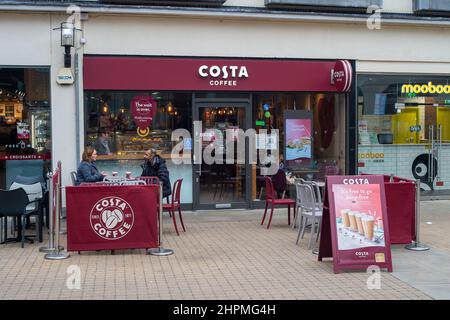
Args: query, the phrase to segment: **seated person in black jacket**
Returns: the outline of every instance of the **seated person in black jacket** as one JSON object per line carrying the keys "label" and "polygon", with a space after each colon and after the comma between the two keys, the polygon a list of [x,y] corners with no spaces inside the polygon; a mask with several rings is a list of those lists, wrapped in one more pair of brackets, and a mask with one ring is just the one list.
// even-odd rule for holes
{"label": "seated person in black jacket", "polygon": [[97,153],[95,149],[91,146],[87,146],[84,151],[82,157],[82,161],[79,165],[77,170],[77,174],[76,185],[78,185],[84,182],[95,182],[102,181],[107,174],[104,172],[99,172],[95,165],[95,162],[97,158]]}
{"label": "seated person in black jacket", "polygon": [[171,189],[171,185],[169,177],[169,172],[165,163],[165,160],[158,156],[155,149],[152,149],[145,151],[144,156],[145,161],[142,167],[143,171],[141,175],[144,176],[151,176],[158,177],[163,183],[163,198],[168,197],[172,193]]}

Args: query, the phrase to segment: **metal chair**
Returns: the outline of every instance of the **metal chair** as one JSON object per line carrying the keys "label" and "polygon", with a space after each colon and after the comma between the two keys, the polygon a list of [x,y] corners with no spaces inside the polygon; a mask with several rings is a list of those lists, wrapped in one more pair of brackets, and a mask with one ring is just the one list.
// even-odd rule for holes
{"label": "metal chair", "polygon": [[267,229],[270,227],[273,215],[274,207],[278,205],[282,206],[287,205],[288,207],[288,225],[290,225],[290,210],[291,206],[295,207],[295,201],[292,199],[277,199],[276,196],[274,187],[271,178],[266,176],[265,181],[266,179],[266,202],[264,214],[262,220],[261,225],[263,225],[266,217],[267,211],[269,204],[271,204],[271,210],[268,224]]}
{"label": "metal chair", "polygon": [[136,180],[140,180],[144,181],[147,185],[159,185],[159,179],[158,177],[140,176],[136,178]]}
{"label": "metal chair", "polygon": [[123,177],[111,176],[105,176],[103,180],[103,182],[105,182],[113,184],[120,185],[121,182],[126,181],[127,181],[127,179]]}
{"label": "metal chair", "polygon": [[145,181],[141,180],[125,180],[118,183],[123,186],[124,185],[129,185],[127,186],[136,185],[147,185]]}
{"label": "metal chair", "polygon": [[76,185],[77,177],[77,172],[75,171],[71,171],[70,174],[73,187],[74,186]]}
{"label": "metal chair", "polygon": [[297,203],[297,210],[301,210],[297,214],[296,219],[300,218],[300,222],[296,244],[298,244],[300,237],[304,237],[305,230],[308,223],[308,219],[312,219],[311,229],[311,233],[308,248],[311,249],[312,247],[312,240],[314,236],[315,232],[316,223],[318,223],[318,230],[316,240],[317,241],[319,236],[322,217],[322,208],[317,206],[317,201],[315,196],[313,186],[306,184],[296,184],[297,197],[299,200]]}
{"label": "metal chair", "polygon": [[[15,239],[6,239],[5,242],[16,241],[21,241],[21,247],[24,248],[25,237],[25,233],[26,219],[30,214],[26,208],[32,203],[30,202],[27,194],[23,188],[20,188],[12,190],[0,190],[0,203],[2,204],[0,208],[0,217],[14,217],[19,219],[19,229],[20,235]],[[7,226],[5,223],[4,227],[5,235],[7,230]],[[32,201],[37,202],[38,200]]]}

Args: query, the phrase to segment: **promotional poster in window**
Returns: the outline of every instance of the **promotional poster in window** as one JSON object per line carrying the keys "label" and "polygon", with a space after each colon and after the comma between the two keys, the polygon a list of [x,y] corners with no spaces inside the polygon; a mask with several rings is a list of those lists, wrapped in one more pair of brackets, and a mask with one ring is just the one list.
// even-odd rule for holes
{"label": "promotional poster in window", "polygon": [[286,119],[286,124],[285,155],[285,159],[288,166],[297,167],[310,167],[312,163],[312,138],[311,134],[312,130],[312,120],[308,117],[303,118],[296,118]]}

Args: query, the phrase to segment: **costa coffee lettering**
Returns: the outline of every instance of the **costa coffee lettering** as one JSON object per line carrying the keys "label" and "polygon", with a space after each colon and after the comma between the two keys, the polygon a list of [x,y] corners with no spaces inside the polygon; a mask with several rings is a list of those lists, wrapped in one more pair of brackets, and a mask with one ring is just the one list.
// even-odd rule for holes
{"label": "costa coffee lettering", "polygon": [[208,82],[210,86],[237,86],[237,82],[236,78],[248,78],[249,74],[246,66],[222,66],[222,67],[215,65],[211,66],[201,65],[198,70],[199,75],[203,78],[211,77],[216,79],[219,78],[224,80],[211,80]]}
{"label": "costa coffee lettering", "polygon": [[367,252],[356,252],[355,255],[357,256],[364,257],[368,257],[369,255],[369,253]]}
{"label": "costa coffee lettering", "polygon": [[354,179],[345,179],[343,180],[343,184],[349,185],[358,184],[369,184],[369,183],[368,179],[356,178]]}

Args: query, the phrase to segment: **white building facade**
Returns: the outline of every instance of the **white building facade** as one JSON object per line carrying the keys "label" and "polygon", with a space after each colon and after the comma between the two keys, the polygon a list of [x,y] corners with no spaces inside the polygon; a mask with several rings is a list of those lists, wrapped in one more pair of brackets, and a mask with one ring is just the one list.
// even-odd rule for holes
{"label": "white building facade", "polygon": [[[450,75],[450,1],[429,1],[399,0],[369,1],[312,1],[229,0],[225,1],[91,1],[74,1],[69,11],[70,3],[63,1],[0,1],[0,29],[4,37],[0,49],[0,70],[34,68],[48,71],[48,100],[51,111],[51,167],[63,161],[63,185],[71,185],[70,172],[76,170],[84,147],[100,128],[100,123],[108,117],[117,119],[119,112],[128,113],[130,99],[145,92],[157,101],[159,112],[170,114],[173,118],[155,118],[170,123],[168,133],[180,124],[201,120],[206,126],[215,112],[240,114],[232,120],[216,120],[212,125],[216,127],[254,127],[257,121],[270,122],[273,129],[287,120],[275,110],[303,109],[311,111],[313,122],[328,126],[320,118],[322,100],[336,110],[332,126],[335,136],[327,137],[327,130],[322,130],[321,143],[331,150],[317,150],[315,160],[329,160],[343,173],[353,174],[357,172],[395,174],[403,177],[421,179],[426,190],[445,193],[450,187],[450,169],[443,168],[450,157],[450,143],[447,150],[446,139],[450,140],[450,123],[446,124],[446,94],[425,92],[402,94],[402,84],[445,84]],[[296,90],[263,89],[209,90],[183,88],[178,79],[180,75],[172,71],[174,87],[169,91],[166,84],[153,88],[137,85],[136,89],[127,85],[130,79],[113,80],[124,84],[123,90],[98,84],[103,78],[88,81],[89,87],[85,86],[86,72],[92,74],[95,70],[86,70],[85,61],[94,58],[133,58],[138,65],[141,58],[157,64],[160,59],[193,59],[202,62],[212,59],[216,62],[234,60],[239,64],[243,61],[322,62],[351,61],[356,76],[351,92],[344,94],[320,89]],[[233,167],[228,175],[219,186],[204,177],[215,172],[211,167],[200,178],[194,165],[178,170],[170,164],[172,184],[179,177],[184,178],[183,204],[196,208],[219,203],[225,208],[237,203],[246,207],[254,207],[261,195],[256,169],[250,165],[243,168]],[[127,171],[129,167],[138,176],[141,146],[163,145],[166,138],[156,134],[150,141],[144,140],[152,136],[114,136],[118,129],[116,123],[107,128],[115,148],[98,163],[105,170]],[[56,78],[64,63],[64,49],[61,45],[60,24],[68,19],[77,25],[75,48],[71,49],[74,85],[57,84]],[[3,158],[4,187],[8,187],[8,161],[21,161]],[[244,102],[250,105],[241,115],[236,109]],[[274,117],[264,119],[265,105]],[[179,106],[184,118],[180,120],[175,109]],[[165,127],[161,125],[157,134],[167,133]],[[159,77],[165,70],[155,70],[155,76]],[[205,195],[209,188],[215,195]],[[13,173],[20,174],[15,164]],[[109,65],[112,69],[118,60]]]}

